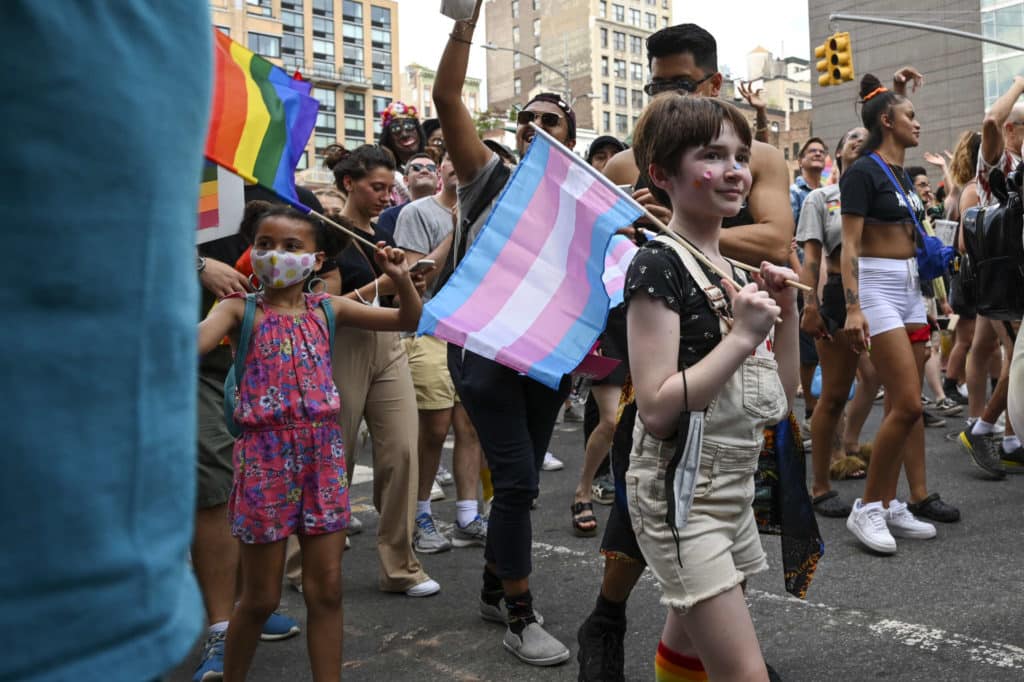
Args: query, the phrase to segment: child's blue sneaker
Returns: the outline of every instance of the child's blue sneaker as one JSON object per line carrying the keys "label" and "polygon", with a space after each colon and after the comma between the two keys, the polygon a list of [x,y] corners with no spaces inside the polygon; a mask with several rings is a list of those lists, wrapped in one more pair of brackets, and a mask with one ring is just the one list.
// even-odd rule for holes
{"label": "child's blue sneaker", "polygon": [[224,653],[224,646],[226,630],[210,633],[204,643],[202,657],[192,677],[192,682],[210,682],[223,679]]}
{"label": "child's blue sneaker", "polygon": [[266,641],[277,641],[287,639],[296,635],[301,631],[299,624],[293,619],[275,611],[267,620],[262,629],[261,636],[261,640]]}

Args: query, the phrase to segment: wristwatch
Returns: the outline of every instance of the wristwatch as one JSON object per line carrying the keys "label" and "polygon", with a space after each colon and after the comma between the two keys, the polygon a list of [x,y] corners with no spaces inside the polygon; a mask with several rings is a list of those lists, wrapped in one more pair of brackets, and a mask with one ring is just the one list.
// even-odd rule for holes
{"label": "wristwatch", "polygon": [[207,259],[204,257],[199,256],[197,259],[197,273],[202,273],[206,267],[206,263]]}

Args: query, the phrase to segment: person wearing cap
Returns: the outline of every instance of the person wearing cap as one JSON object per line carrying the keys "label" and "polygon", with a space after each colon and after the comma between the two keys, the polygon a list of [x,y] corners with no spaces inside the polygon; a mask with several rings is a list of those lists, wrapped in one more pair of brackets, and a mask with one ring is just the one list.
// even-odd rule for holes
{"label": "person wearing cap", "polygon": [[603,171],[604,167],[611,158],[616,154],[628,148],[626,144],[612,136],[607,135],[596,138],[589,148],[586,157],[586,162],[599,171]]}
{"label": "person wearing cap", "polygon": [[[527,664],[542,666],[561,664],[570,658],[568,648],[542,628],[543,621],[534,610],[530,585],[532,538],[530,507],[538,492],[540,470],[561,404],[568,392],[569,380],[564,376],[559,390],[553,390],[513,370],[457,346],[448,345],[448,364],[453,382],[475,428],[491,471],[494,494],[484,555],[483,587],[479,607],[482,618],[507,623],[503,646]],[[440,276],[442,281],[480,231],[493,205],[512,173],[478,137],[474,120],[461,98],[475,25],[483,0],[476,0],[472,18],[456,21],[438,67],[432,95],[458,183],[458,205],[464,222],[456,226],[450,257]],[[570,149],[575,146],[576,128],[575,112],[563,98],[549,92],[535,96],[519,114],[515,141],[520,158],[534,138],[533,121]],[[504,599],[508,617],[500,609]]]}

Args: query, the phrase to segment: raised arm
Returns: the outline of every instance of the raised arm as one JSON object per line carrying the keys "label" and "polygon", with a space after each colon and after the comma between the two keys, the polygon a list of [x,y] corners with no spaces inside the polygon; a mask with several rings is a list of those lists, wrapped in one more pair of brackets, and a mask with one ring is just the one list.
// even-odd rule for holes
{"label": "raised arm", "polygon": [[749,210],[756,223],[721,230],[720,248],[723,255],[736,259],[758,268],[764,259],[780,265],[787,263],[794,231],[792,210],[789,201],[789,171],[782,153],[772,146],[755,141],[752,150],[751,170],[754,180],[748,200]]}
{"label": "raised arm", "polygon": [[456,21],[440,61],[433,87],[432,95],[443,134],[446,148],[460,183],[467,183],[474,179],[487,162],[492,153],[479,138],[472,116],[462,101],[461,95],[464,84],[473,34],[483,0],[477,0],[471,20]]}
{"label": "raised arm", "polygon": [[338,323],[350,326],[378,331],[416,331],[422,311],[422,301],[409,273],[404,252],[400,249],[385,246],[384,242],[380,242],[375,257],[387,277],[393,282],[400,302],[399,308],[382,308],[358,303],[346,297],[331,297]]}
{"label": "raised arm", "polygon": [[199,323],[198,354],[203,355],[213,350],[224,337],[235,332],[244,315],[245,300],[232,298],[220,301],[215,305],[204,320]]}
{"label": "raised arm", "polygon": [[1006,93],[999,97],[991,107],[983,122],[980,154],[987,165],[991,166],[998,163],[1004,151],[1004,142],[1002,128],[1009,117],[1013,108],[1024,91],[1024,77],[1017,76]]}

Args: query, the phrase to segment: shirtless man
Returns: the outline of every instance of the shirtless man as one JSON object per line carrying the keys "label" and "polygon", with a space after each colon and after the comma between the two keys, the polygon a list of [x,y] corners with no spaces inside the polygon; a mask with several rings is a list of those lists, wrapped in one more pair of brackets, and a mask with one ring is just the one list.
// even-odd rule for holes
{"label": "shirtless man", "polygon": [[[643,573],[645,564],[630,523],[622,486],[629,455],[618,448],[622,426],[620,426],[612,453],[617,491],[602,543],[605,571],[596,607],[579,630],[579,681],[623,681],[624,639],[626,625],[625,608],[630,592]],[[720,243],[723,255],[758,267],[763,259],[784,264],[789,259],[794,229],[793,217],[789,201],[789,172],[781,152],[768,144],[753,141],[750,165],[752,185],[747,204],[734,219],[725,221]],[[683,24],[666,28],[651,35],[647,42],[651,81],[644,87],[648,95],[674,90],[698,96],[717,97],[724,77],[718,72],[716,40],[707,31],[694,24]],[[635,187],[634,198],[665,224],[669,222],[671,211],[657,202],[646,186],[647,180],[637,167],[630,148],[611,158],[603,171],[617,185],[628,184]]]}

